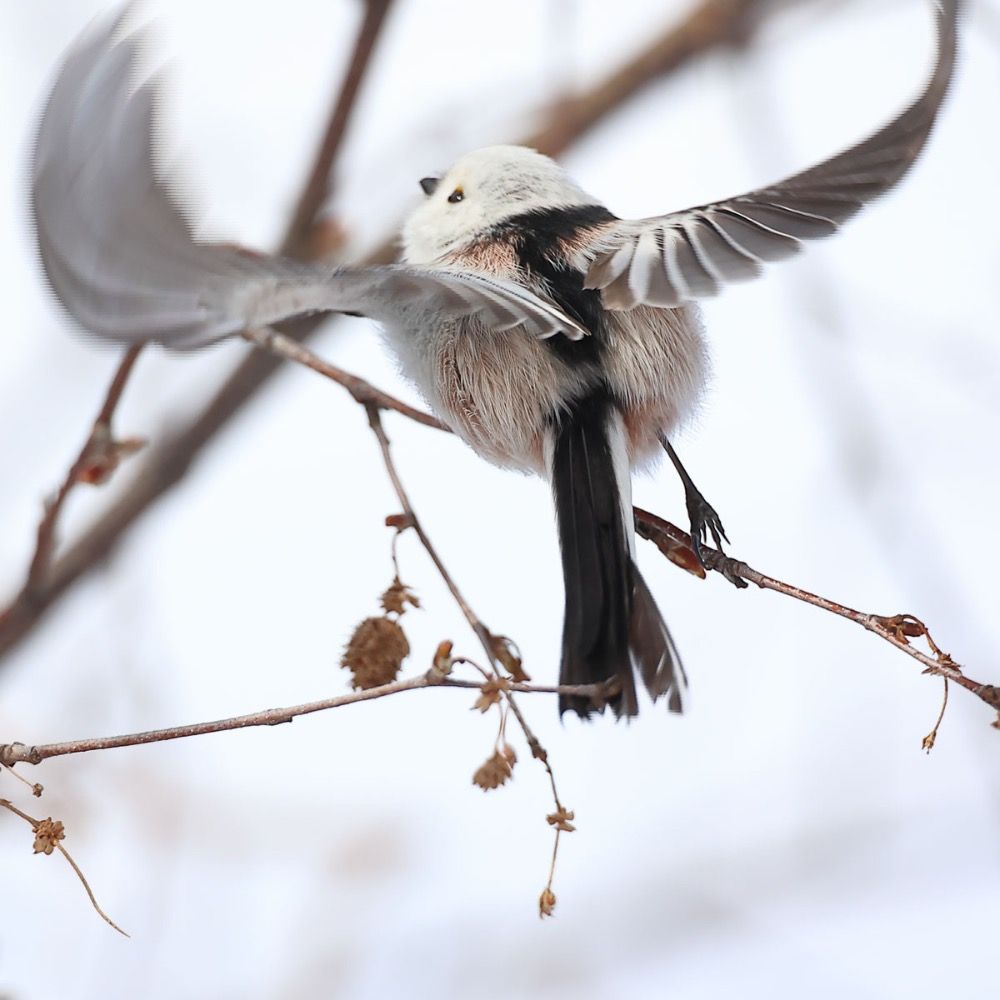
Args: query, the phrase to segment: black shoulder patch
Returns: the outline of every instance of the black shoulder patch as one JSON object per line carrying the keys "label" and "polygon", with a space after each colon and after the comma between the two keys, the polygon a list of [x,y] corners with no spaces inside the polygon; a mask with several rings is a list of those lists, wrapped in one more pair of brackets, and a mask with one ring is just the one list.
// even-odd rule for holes
{"label": "black shoulder patch", "polygon": [[547,343],[567,360],[578,362],[597,361],[605,338],[604,310],[599,291],[584,289],[582,272],[572,267],[565,256],[564,245],[578,230],[615,220],[615,216],[601,205],[590,205],[534,210],[505,220],[494,229],[494,238],[509,242],[526,274],[544,281],[554,301],[561,309],[588,329],[592,336],[574,342],[562,337],[551,338]]}

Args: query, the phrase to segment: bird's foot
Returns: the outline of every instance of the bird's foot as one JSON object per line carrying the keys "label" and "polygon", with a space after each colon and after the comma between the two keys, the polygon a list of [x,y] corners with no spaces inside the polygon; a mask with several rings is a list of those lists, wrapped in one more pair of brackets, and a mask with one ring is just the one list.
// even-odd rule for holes
{"label": "bird's foot", "polygon": [[687,491],[686,501],[690,524],[692,547],[699,561],[704,568],[708,568],[702,548],[703,544],[708,542],[710,536],[717,549],[722,553],[723,547],[723,538],[728,544],[729,540],[719,516],[715,510],[695,488]]}

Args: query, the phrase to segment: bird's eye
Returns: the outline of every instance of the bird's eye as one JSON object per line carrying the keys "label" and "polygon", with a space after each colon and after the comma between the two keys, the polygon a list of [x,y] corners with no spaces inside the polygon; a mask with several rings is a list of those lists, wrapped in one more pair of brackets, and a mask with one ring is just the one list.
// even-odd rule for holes
{"label": "bird's eye", "polygon": [[448,196],[447,201],[453,204],[460,202],[464,199],[464,193],[461,187],[457,188]]}

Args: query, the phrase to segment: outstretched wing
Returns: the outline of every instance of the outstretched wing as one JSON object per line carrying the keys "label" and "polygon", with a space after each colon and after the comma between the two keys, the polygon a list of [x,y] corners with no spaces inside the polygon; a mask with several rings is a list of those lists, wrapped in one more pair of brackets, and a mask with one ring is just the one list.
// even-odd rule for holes
{"label": "outstretched wing", "polygon": [[730,199],[671,214],[634,221],[620,220],[598,233],[577,262],[586,275],[586,287],[602,289],[604,302],[608,308],[627,309],[640,304],[673,308],[691,300],[715,295],[723,284],[757,277],[764,262],[784,259],[800,251],[803,241],[830,236],[860,209],[895,185],[910,167],[926,143],[950,83],[955,63],[960,0],[932,0],[937,12],[937,60],[926,89],[903,113],[869,138],[833,158],[777,184]]}
{"label": "outstretched wing", "polygon": [[587,332],[555,307],[520,286],[488,276],[454,270],[412,267],[330,269],[195,241],[190,224],[155,168],[156,81],[131,86],[143,35],[136,32],[116,42],[122,26],[121,15],[86,34],[66,57],[40,122],[32,167],[32,204],[40,258],[55,295],[82,326],[101,337],[121,342],[151,339],[171,348],[195,348],[249,327],[269,324],[305,312],[332,311],[364,315],[388,323],[418,322],[425,316],[448,318],[477,315],[491,328],[522,326],[541,338],[560,333],[577,340]]}

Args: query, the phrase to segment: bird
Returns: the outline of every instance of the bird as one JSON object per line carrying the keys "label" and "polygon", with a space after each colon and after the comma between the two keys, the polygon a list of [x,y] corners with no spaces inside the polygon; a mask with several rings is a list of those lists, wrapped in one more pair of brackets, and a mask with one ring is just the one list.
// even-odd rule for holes
{"label": "bird", "polygon": [[854,146],[781,182],[701,206],[637,220],[621,219],[578,185],[556,161],[524,146],[496,145],[470,152],[439,175],[419,179],[422,200],[403,224],[400,263],[374,267],[331,267],[199,241],[179,199],[156,164],[158,75],[132,86],[147,29],[125,30],[130,5],[84,32],[62,61],[40,120],[31,165],[31,206],[39,257],[49,285],[70,316],[93,336],[121,344],[151,341],[171,350],[189,350],[307,313],[331,312],[370,317],[380,325],[387,346],[436,415],[488,463],[544,476],[551,485],[566,588],[559,684],[603,690],[601,698],[563,692],[558,709],[588,719],[609,705],[617,719],[638,714],[640,687],[675,713],[683,710],[688,680],[670,632],[636,564],[631,471],[666,450],[683,483],[694,551],[702,561],[709,534],[721,550],[725,534],[720,517],[693,483],[670,441],[706,387],[709,362],[697,303],[830,235],[904,176],[927,143],[954,74],[961,0],[934,0],[937,53],[926,85],[898,116]]}

